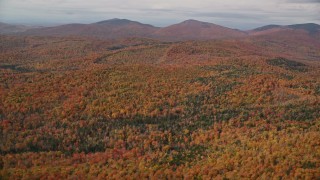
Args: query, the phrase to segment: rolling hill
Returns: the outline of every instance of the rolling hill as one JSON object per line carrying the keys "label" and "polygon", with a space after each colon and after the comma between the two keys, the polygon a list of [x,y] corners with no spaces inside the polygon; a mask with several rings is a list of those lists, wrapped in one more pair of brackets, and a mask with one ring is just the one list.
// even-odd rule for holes
{"label": "rolling hill", "polygon": [[107,39],[112,39],[134,37],[147,38],[151,38],[169,41],[199,40],[214,39],[233,38],[238,37],[242,37],[246,36],[246,33],[239,30],[232,29],[210,23],[193,20],[189,20],[163,28],[158,28],[151,25],[145,24],[140,23],[135,21],[131,21],[126,19],[112,19],[110,20],[102,21],[90,24],[68,24],[54,27],[50,27],[30,30],[23,33],[25,35],[57,36],[80,36],[95,37]]}
{"label": "rolling hill", "polygon": [[0,36],[0,179],[78,179],[82,177],[89,179],[194,179],[265,179],[272,176],[281,179],[317,179],[319,172],[320,81],[319,76],[320,63],[319,42],[317,46],[308,42],[292,41],[255,36],[248,38],[177,42],[164,42],[141,39],[119,40],[104,40],[80,37],[57,37],[13,36]]}
{"label": "rolling hill", "polygon": [[283,26],[277,25],[269,25],[261,27],[248,31],[250,35],[260,35],[276,33],[281,32],[291,33],[294,32],[306,33],[312,36],[320,34],[320,25],[312,23],[307,23],[303,24],[296,24]]}
{"label": "rolling hill", "polygon": [[320,40],[320,25],[312,23],[287,25],[286,26],[276,25],[270,25],[264,26],[248,31],[243,31],[222,26],[211,23],[194,20],[187,20],[180,23],[171,25],[166,27],[156,27],[151,25],[125,19],[114,19],[102,21],[89,24],[67,24],[58,26],[37,28],[24,26],[12,25],[1,23],[0,26],[0,34],[14,33],[22,35],[45,36],[49,36],[66,37],[70,36],[79,37],[87,37],[103,39],[114,39],[137,38],[148,38],[166,41],[177,41],[200,40],[223,39],[229,39],[262,36],[266,36],[273,39],[283,38],[306,39]]}
{"label": "rolling hill", "polygon": [[0,34],[11,34],[21,32],[27,31],[25,30],[36,28],[33,26],[18,25],[14,25],[0,22]]}
{"label": "rolling hill", "polygon": [[153,34],[153,36],[160,39],[169,40],[198,40],[219,39],[228,38],[243,37],[247,34],[243,32],[238,30],[232,29],[214,24],[195,20],[186,20],[186,21],[163,28],[160,29]]}
{"label": "rolling hill", "polygon": [[158,28],[150,25],[144,24],[137,22],[124,19],[111,19],[108,20],[90,24],[68,24],[54,27],[50,27],[38,29],[34,29],[27,31],[22,34],[26,35],[30,35],[53,36],[76,36],[93,37],[107,39],[112,39],[132,37],[148,37],[152,33],[158,29]]}
{"label": "rolling hill", "polygon": [[34,29],[15,35],[0,35],[0,179],[318,179],[320,172],[319,154],[320,124],[320,42],[316,37],[318,30],[318,25],[265,26],[249,32],[243,32],[204,22],[190,20],[164,28],[159,28],[133,21],[120,19],[114,19],[90,24],[69,24],[55,27]]}

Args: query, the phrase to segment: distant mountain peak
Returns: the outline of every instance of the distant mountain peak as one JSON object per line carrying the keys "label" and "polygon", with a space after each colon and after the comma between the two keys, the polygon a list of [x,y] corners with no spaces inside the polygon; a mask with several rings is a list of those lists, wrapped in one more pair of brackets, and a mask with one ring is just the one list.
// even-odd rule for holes
{"label": "distant mountain peak", "polygon": [[286,27],[294,29],[300,29],[310,32],[308,33],[313,33],[320,32],[320,25],[313,23],[306,23],[304,24],[298,24],[290,25],[286,26]]}
{"label": "distant mountain peak", "polygon": [[138,37],[149,38],[153,38],[168,41],[200,40],[219,39],[242,38],[242,37],[273,34],[298,34],[309,35],[315,37],[320,37],[320,25],[313,23],[287,25],[275,25],[273,24],[254,29],[246,32],[239,30],[226,27],[216,24],[190,19],[165,27],[155,27],[151,25],[138,22],[126,19],[113,18],[111,19],[89,24],[68,24],[51,27],[31,28],[22,26],[8,25],[4,23],[0,23],[0,34],[13,33],[18,33],[26,35],[57,36],[74,36],[95,37],[109,39]]}
{"label": "distant mountain peak", "polygon": [[213,24],[211,23],[205,22],[192,19],[187,19],[189,20],[186,20],[180,23],[181,24]]}
{"label": "distant mountain peak", "polygon": [[201,21],[192,19],[188,19],[188,20],[183,21],[183,23],[196,22],[203,22]]}
{"label": "distant mountain peak", "polygon": [[254,31],[263,31],[275,28],[278,28],[282,26],[278,25],[270,24],[272,25],[268,25],[264,26],[254,29]]}
{"label": "distant mountain peak", "polygon": [[165,27],[158,30],[154,33],[154,37],[165,40],[173,41],[196,40],[220,39],[229,38],[239,37],[243,37],[247,34],[244,32],[232,29],[218,25],[212,23],[199,21],[197,20],[190,19],[182,22]]}
{"label": "distant mountain peak", "polygon": [[124,25],[132,23],[136,23],[141,24],[141,23],[133,21],[126,19],[122,19],[115,18],[111,19],[102,21],[100,21],[92,24],[108,25]]}
{"label": "distant mountain peak", "polygon": [[269,30],[303,30],[311,34],[314,34],[320,32],[320,25],[313,23],[303,23],[305,24],[300,24],[286,25],[280,26],[282,25],[269,25],[260,27],[253,30],[255,32],[267,32]]}
{"label": "distant mountain peak", "polygon": [[125,19],[114,18],[112,19],[101,21],[100,21],[92,24],[99,25],[103,25],[116,26],[133,25],[133,24],[138,25],[151,27],[155,27],[153,26],[148,24],[144,24],[136,21],[132,21],[127,19]]}
{"label": "distant mountain peak", "polygon": [[36,28],[36,26],[29,26],[21,25],[9,24],[1,22],[0,23],[0,34],[7,34],[16,33],[23,32],[29,29]]}

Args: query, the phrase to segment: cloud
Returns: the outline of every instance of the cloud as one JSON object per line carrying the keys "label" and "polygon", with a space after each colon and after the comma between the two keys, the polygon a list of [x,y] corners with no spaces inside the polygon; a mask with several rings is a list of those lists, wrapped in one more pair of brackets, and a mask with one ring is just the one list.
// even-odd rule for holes
{"label": "cloud", "polygon": [[287,3],[303,3],[301,4],[310,3],[320,3],[320,0],[286,0]]}

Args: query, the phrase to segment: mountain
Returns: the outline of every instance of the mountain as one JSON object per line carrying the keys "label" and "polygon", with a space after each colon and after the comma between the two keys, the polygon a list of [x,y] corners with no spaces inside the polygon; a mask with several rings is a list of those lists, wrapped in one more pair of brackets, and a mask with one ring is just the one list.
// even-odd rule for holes
{"label": "mountain", "polygon": [[305,23],[307,24],[302,24],[288,25],[287,27],[292,29],[299,30],[303,30],[308,32],[312,34],[315,33],[319,33],[320,31],[320,25],[313,23]]}
{"label": "mountain", "polygon": [[139,22],[127,20],[128,19],[109,19],[111,20],[102,21],[90,24],[69,24],[53,27],[35,29],[27,31],[22,34],[29,35],[55,36],[80,36],[95,37],[107,39],[125,38],[132,37],[147,37],[151,34],[158,29],[158,28],[151,25],[139,23]]}
{"label": "mountain", "polygon": [[279,33],[290,33],[288,34],[303,33],[308,34],[312,36],[318,36],[320,33],[320,25],[312,23],[307,23],[303,24],[296,24],[283,26],[279,25],[270,25],[264,26],[248,31],[249,34],[254,35],[263,35]]}
{"label": "mountain", "polygon": [[318,44],[320,40],[320,25],[311,23],[308,23],[304,24],[296,24],[283,26],[277,25],[272,25],[264,26],[247,32],[252,37],[256,37],[265,39],[274,40],[278,41],[279,40],[288,44],[297,43],[302,44],[300,43]]}
{"label": "mountain", "polygon": [[[283,33],[289,41],[285,41],[277,36],[273,39],[262,36],[253,36],[244,38],[201,41],[173,42],[161,42],[148,39],[133,38],[114,40],[102,40],[93,38],[0,36],[0,179],[55,179],[81,179],[86,176],[90,179],[150,179],[243,179],[295,179],[309,179],[320,180],[320,130],[320,41],[316,44],[294,39],[296,37],[287,33]],[[119,21],[105,23],[118,24],[127,23]],[[292,32],[308,35],[298,30]],[[71,30],[79,25],[70,25]]]}
{"label": "mountain", "polygon": [[244,37],[247,33],[237,30],[228,28],[210,23],[193,20],[188,20],[181,23],[162,28],[155,27],[151,25],[145,24],[138,22],[125,19],[109,19],[111,20],[102,21],[90,24],[69,24],[53,27],[34,29],[27,31],[22,34],[27,35],[55,36],[82,36],[103,38],[108,39],[125,38],[134,37],[151,38],[169,41],[194,40],[219,39],[226,38]]}
{"label": "mountain", "polygon": [[232,29],[214,24],[195,20],[187,20],[177,24],[176,24],[163,28],[160,29],[153,34],[154,37],[166,40],[196,40],[217,39],[241,37],[247,36],[246,35],[246,33],[239,30]]}
{"label": "mountain", "polygon": [[203,40],[218,39],[225,39],[258,36],[266,36],[274,38],[296,38],[298,37],[302,39],[311,38],[311,39],[320,40],[320,25],[311,23],[303,24],[297,24],[284,26],[278,25],[269,25],[261,27],[248,31],[242,31],[225,27],[211,23],[194,20],[187,20],[180,23],[161,28],[155,27],[151,25],[125,19],[111,19],[90,24],[68,24],[54,27],[50,27],[29,29],[29,30],[24,27],[16,26],[0,25],[2,31],[7,32],[17,32],[23,35],[50,36],[71,36],[94,37],[104,39],[135,38],[150,38],[167,41]]}
{"label": "mountain", "polygon": [[0,34],[10,34],[19,32],[23,32],[29,29],[36,28],[32,26],[16,25],[14,25],[0,22]]}
{"label": "mountain", "polygon": [[92,24],[101,25],[117,26],[122,26],[131,24],[132,25],[137,25],[146,26],[153,27],[152,25],[144,24],[140,23],[140,22],[128,20],[127,19],[123,19],[113,18],[115,19],[106,20],[94,23]]}
{"label": "mountain", "polygon": [[282,27],[279,25],[265,25],[267,26],[263,26],[255,29],[252,31],[263,31],[272,29]]}

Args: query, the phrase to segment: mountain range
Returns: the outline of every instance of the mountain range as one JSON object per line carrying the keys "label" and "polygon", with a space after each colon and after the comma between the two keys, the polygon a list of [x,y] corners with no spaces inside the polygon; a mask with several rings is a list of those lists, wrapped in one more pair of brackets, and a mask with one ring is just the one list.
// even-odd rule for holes
{"label": "mountain range", "polygon": [[251,36],[263,36],[268,35],[268,36],[291,35],[306,36],[318,39],[320,39],[320,25],[311,23],[303,24],[297,24],[284,26],[276,25],[268,25],[247,31],[243,31],[222,26],[211,23],[194,20],[187,20],[180,23],[160,28],[151,25],[125,19],[112,19],[89,24],[68,24],[52,27],[30,27],[19,25],[13,25],[2,23],[0,23],[0,34],[15,34],[24,35],[47,36],[78,36],[99,38],[106,39],[129,38],[133,37],[146,38],[150,38],[168,41],[201,40],[218,39],[239,38]]}
{"label": "mountain range", "polygon": [[30,29],[39,28],[38,26],[33,26],[17,25],[9,24],[0,22],[0,34],[9,34],[21,32],[24,32]]}

